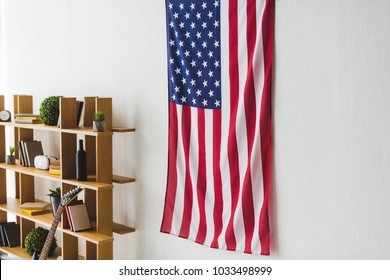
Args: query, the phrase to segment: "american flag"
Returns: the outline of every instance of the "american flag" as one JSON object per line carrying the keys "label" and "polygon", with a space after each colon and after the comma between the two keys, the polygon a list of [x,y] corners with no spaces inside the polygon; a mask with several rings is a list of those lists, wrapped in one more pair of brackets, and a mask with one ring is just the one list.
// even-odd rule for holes
{"label": "american flag", "polygon": [[274,0],[166,0],[166,4],[169,94],[169,113],[168,168],[165,204],[161,228],[162,232],[185,238],[210,247],[254,254],[269,255],[270,239],[268,211],[268,199],[270,184],[272,147],[271,108],[271,93],[274,17]]}

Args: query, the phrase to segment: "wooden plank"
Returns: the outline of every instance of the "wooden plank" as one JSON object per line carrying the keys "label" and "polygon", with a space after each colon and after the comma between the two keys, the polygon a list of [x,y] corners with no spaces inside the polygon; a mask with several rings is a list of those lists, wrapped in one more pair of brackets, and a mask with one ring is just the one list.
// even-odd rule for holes
{"label": "wooden plank", "polygon": [[97,98],[96,101],[96,111],[101,111],[104,113],[105,119],[105,130],[108,131],[112,131],[112,98]]}
{"label": "wooden plank", "polygon": [[106,183],[112,183],[113,166],[112,161],[112,136],[106,136],[102,135],[102,136],[98,135],[96,138],[96,181]]}
{"label": "wooden plank", "polygon": [[113,243],[111,242],[112,243],[107,243],[99,245],[97,248],[97,259],[102,260],[112,260],[113,258]]}
{"label": "wooden plank", "polygon": [[[7,247],[0,247],[0,251],[8,255],[12,258],[18,258],[27,260],[31,260],[32,258],[25,250],[25,249],[19,246],[15,247],[11,247],[13,248]],[[59,247],[57,247],[53,254],[46,259],[49,260],[54,260],[59,259],[57,258],[61,256],[61,248]]]}
{"label": "wooden plank", "polygon": [[62,246],[62,259],[65,260],[77,260],[79,259],[78,252],[78,238],[72,235],[66,234],[68,233],[63,232],[62,235],[62,244],[66,244]]}
{"label": "wooden plank", "polygon": [[85,146],[87,165],[87,175],[95,175],[96,173],[96,137],[87,135],[85,137]]}
{"label": "wooden plank", "polygon": [[86,244],[86,260],[96,260],[97,258],[97,246],[94,244],[87,241]]}
{"label": "wooden plank", "polygon": [[20,174],[20,200],[21,204],[28,202],[34,202],[35,200],[35,194],[34,185],[35,179],[34,181],[34,176],[24,174]]}
{"label": "wooden plank", "polygon": [[[59,132],[63,132],[73,134],[80,134],[92,136],[96,137],[98,135],[112,136],[114,132],[110,131],[100,132],[94,132],[91,127],[80,127],[68,129],[61,129],[56,126],[47,126],[43,124],[25,124],[10,122],[0,122],[0,127],[3,126],[11,126],[16,128],[16,129],[20,128],[33,130],[37,130]],[[15,137],[18,138],[16,135],[15,133]]]}
{"label": "wooden plank", "polygon": [[5,132],[5,128],[4,126],[0,126],[0,163],[4,163],[5,161],[6,151],[5,147],[6,145]]}
{"label": "wooden plank", "polygon": [[25,248],[24,247],[24,242],[27,235],[27,234],[31,232],[31,230],[35,228],[35,223],[32,221],[28,219],[21,218],[19,223],[20,225],[20,231],[21,237],[20,235],[21,241],[21,247]]}
{"label": "wooden plank", "polygon": [[119,127],[112,127],[112,131],[118,133],[134,132],[135,132],[135,128]]}
{"label": "wooden plank", "polygon": [[97,195],[96,199],[97,203],[96,208],[96,227],[97,232],[107,235],[113,236],[112,235],[113,213],[113,207],[112,203],[113,197],[113,193],[112,189],[110,190],[99,190],[96,195]]}
{"label": "wooden plank", "polygon": [[87,127],[92,127],[93,123],[93,115],[95,111],[95,101],[97,97],[98,96],[94,96],[92,97],[84,97],[84,126]]}
{"label": "wooden plank", "polygon": [[7,184],[6,175],[6,170],[2,169],[0,169],[0,203],[5,203],[7,199],[7,189],[6,182]]}
{"label": "wooden plank", "polygon": [[77,107],[76,98],[66,98],[64,97],[60,99],[60,119],[61,125],[59,126],[63,129],[69,129],[76,128],[77,126]]}
{"label": "wooden plank", "polygon": [[97,212],[96,203],[96,197],[97,193],[98,192],[87,189],[85,189],[84,194],[84,201],[87,207],[88,214],[91,221],[96,221]]}
{"label": "wooden plank", "polygon": [[131,233],[136,231],[135,228],[124,225],[114,222],[113,223],[113,232],[121,235]]}
{"label": "wooden plank", "polygon": [[135,179],[133,178],[116,175],[113,175],[113,180],[111,180],[115,183],[121,184],[130,183],[136,182],[135,181]]}
{"label": "wooden plank", "polygon": [[[15,114],[28,113],[33,113],[33,96],[31,95],[16,95],[17,103],[16,101],[17,110],[14,111]],[[15,98],[14,99],[15,101]]]}
{"label": "wooden plank", "polygon": [[76,159],[77,139],[77,135],[73,134],[65,133],[61,133],[61,153],[60,157],[61,161],[61,175],[63,179],[75,179],[76,177]]}

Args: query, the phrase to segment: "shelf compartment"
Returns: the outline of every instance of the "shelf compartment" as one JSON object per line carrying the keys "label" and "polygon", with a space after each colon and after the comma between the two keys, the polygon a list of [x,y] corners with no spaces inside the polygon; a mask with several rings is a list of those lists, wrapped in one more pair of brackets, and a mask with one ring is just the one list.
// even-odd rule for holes
{"label": "shelf compartment", "polygon": [[[24,213],[20,208],[20,200],[13,198],[8,198],[6,204],[0,204],[0,210],[13,214],[17,216],[45,226],[45,227],[50,228],[52,224],[53,220],[53,216],[52,212],[34,216]],[[92,221],[93,226],[92,230],[74,232],[69,229],[63,229],[60,221],[58,225],[57,231],[66,233],[67,234],[72,235],[76,237],[80,237],[92,243],[96,244],[100,244],[113,241],[113,237],[99,233],[93,230],[97,227],[95,227]]]}
{"label": "shelf compartment", "polygon": [[96,182],[95,180],[96,176],[88,176],[88,181],[79,181],[75,179],[62,179],[60,176],[49,174],[49,172],[45,170],[41,170],[34,167],[28,167],[20,165],[17,160],[17,163],[12,165],[3,163],[0,163],[0,168],[14,171],[20,173],[36,177],[47,179],[54,181],[61,182],[84,188],[95,190],[102,189],[108,189],[112,188],[112,184],[106,183]]}

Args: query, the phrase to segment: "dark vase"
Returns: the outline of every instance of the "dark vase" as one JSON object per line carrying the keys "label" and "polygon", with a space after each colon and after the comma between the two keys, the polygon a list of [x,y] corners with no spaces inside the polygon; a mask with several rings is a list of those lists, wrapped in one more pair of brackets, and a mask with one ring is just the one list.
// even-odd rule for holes
{"label": "dark vase", "polygon": [[87,179],[86,157],[86,152],[84,151],[83,144],[83,140],[79,140],[79,149],[76,154],[76,179],[79,181],[86,181]]}
{"label": "dark vase", "polygon": [[61,198],[59,197],[53,197],[51,196],[50,198],[52,206],[53,215],[55,216],[56,213],[59,205],[61,201]]}

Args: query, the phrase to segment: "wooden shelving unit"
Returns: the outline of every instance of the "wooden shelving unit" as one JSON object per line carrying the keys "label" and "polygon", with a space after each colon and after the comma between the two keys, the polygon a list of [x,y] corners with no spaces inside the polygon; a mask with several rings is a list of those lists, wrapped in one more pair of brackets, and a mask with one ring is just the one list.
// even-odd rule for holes
{"label": "wooden shelving unit", "polygon": [[[113,175],[112,158],[112,141],[113,133],[132,132],[136,129],[128,128],[112,128],[112,98],[85,97],[84,101],[85,111],[85,116],[91,116],[84,119],[84,127],[76,127],[76,98],[63,97],[60,103],[60,127],[37,124],[23,124],[11,122],[0,122],[0,222],[7,222],[7,213],[16,215],[21,231],[21,246],[16,248],[0,247],[1,252],[24,259],[32,258],[25,252],[23,247],[25,236],[36,226],[50,227],[53,220],[52,213],[33,216],[26,214],[19,209],[20,204],[35,201],[34,178],[40,178],[61,183],[61,189],[63,194],[78,186],[84,189],[84,199],[93,226],[91,230],[76,232],[71,231],[67,220],[63,216],[57,230],[61,235],[61,243],[55,254],[54,259],[60,256],[63,260],[79,259],[104,260],[113,258],[113,233],[124,234],[134,232],[134,228],[113,222],[113,183],[123,184],[135,182],[136,179],[117,175]],[[21,166],[18,162],[14,165],[5,164],[6,149],[5,144],[5,126],[14,127],[15,148],[19,141],[34,139],[34,131],[50,131],[60,134],[60,144],[61,176],[52,175],[47,171],[29,167]],[[76,181],[76,161],[77,141],[78,137],[84,139],[84,145],[87,155],[88,181]],[[14,114],[21,113],[33,113],[33,100],[31,95],[14,95]],[[106,131],[97,133],[92,131],[92,114],[96,110],[104,111],[106,118]],[[15,198],[7,197],[6,170],[14,171],[15,176]],[[78,245],[80,241],[85,242],[85,256],[80,256]],[[4,108],[4,96],[0,96],[0,109]],[[19,157],[18,151],[14,154]]]}

